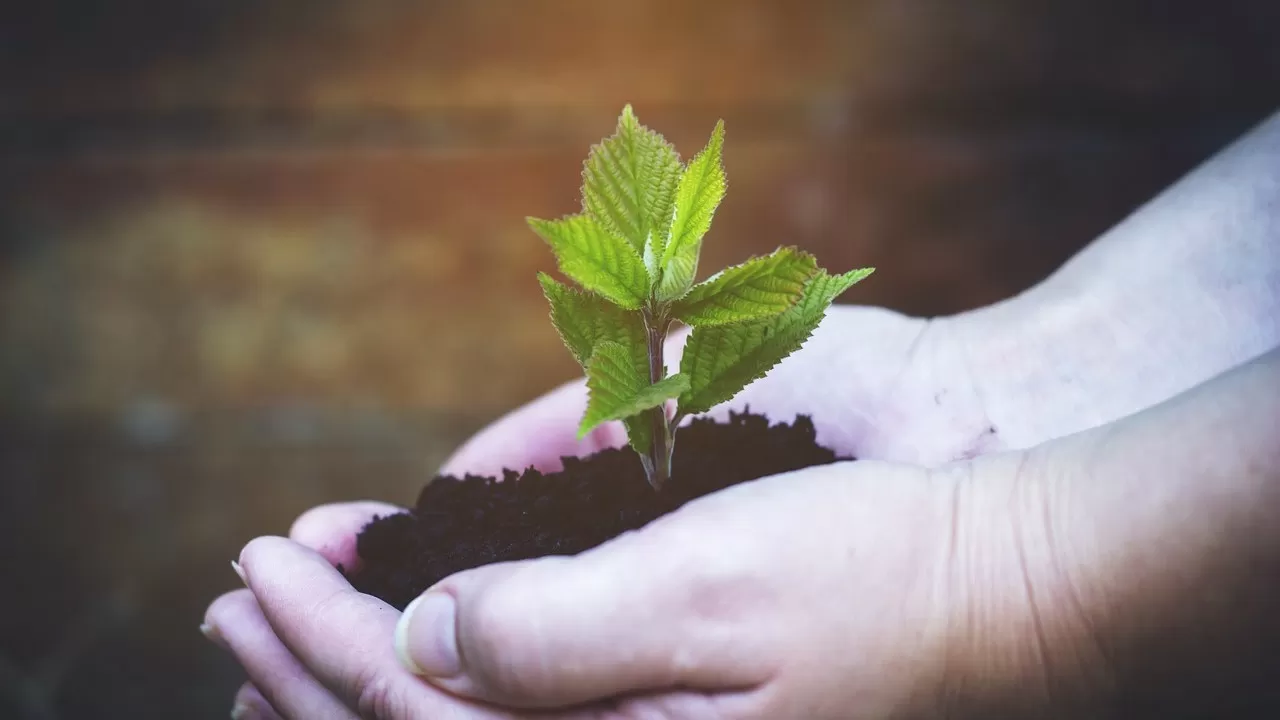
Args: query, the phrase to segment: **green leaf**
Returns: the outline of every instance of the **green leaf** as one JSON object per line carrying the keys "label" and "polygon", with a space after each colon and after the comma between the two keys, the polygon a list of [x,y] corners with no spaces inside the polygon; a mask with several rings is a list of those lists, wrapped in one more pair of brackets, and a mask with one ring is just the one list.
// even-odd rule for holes
{"label": "green leaf", "polygon": [[634,365],[643,372],[647,372],[648,365],[645,328],[640,313],[621,309],[598,295],[577,290],[557,281],[545,273],[539,273],[538,278],[551,308],[552,321],[566,346],[584,370],[597,344],[604,341],[616,342],[630,349]]}
{"label": "green leaf", "polygon": [[681,298],[693,284],[703,237],[709,229],[715,211],[726,191],[726,178],[722,163],[722,151],[724,135],[724,121],[718,121],[707,146],[689,162],[681,175],[677,188],[668,241],[660,254],[661,277],[657,290],[658,300],[671,300]]}
{"label": "green leaf", "polygon": [[649,278],[642,259],[635,249],[625,241],[611,233],[590,217],[577,215],[553,221],[527,218],[529,226],[550,245],[556,255],[561,271],[584,287],[599,294],[625,309],[639,309],[648,297]]}
{"label": "green leaf", "polygon": [[704,412],[730,399],[750,383],[762,377],[780,361],[802,346],[820,322],[833,299],[873,271],[869,268],[834,276],[820,270],[806,285],[803,296],[792,308],[775,317],[747,323],[696,327],[685,345],[680,372],[689,376],[690,389],[681,395],[678,405],[682,414]]}
{"label": "green leaf", "polygon": [[619,118],[615,134],[592,147],[583,169],[583,209],[611,233],[626,240],[638,254],[643,254],[651,231],[658,245],[664,244],[670,221],[676,185],[681,169],[679,157],[675,149],[659,134],[641,125],[628,104]]}
{"label": "green leaf", "polygon": [[639,415],[623,420],[627,434],[629,444],[635,452],[643,457],[649,453],[652,443],[653,429],[649,418],[643,415]]}
{"label": "green leaf", "polygon": [[[641,315],[637,312],[623,310],[598,295],[577,290],[557,281],[545,273],[540,273],[538,277],[551,307],[552,321],[566,346],[585,371],[595,347],[602,342],[614,342],[629,349],[632,364],[642,377],[648,373],[646,333]],[[652,439],[652,430],[647,417],[624,419],[630,444],[642,455],[648,452]]]}
{"label": "green leaf", "polygon": [[649,409],[659,406],[689,389],[689,377],[679,373],[650,384],[647,373],[638,372],[627,348],[617,343],[605,341],[598,345],[587,365],[588,405],[578,431],[579,439],[604,422],[629,418]]}
{"label": "green leaf", "polygon": [[802,296],[806,283],[817,271],[816,259],[811,255],[791,248],[780,248],[770,255],[754,258],[744,263],[727,269],[693,287],[687,295],[676,303],[672,310],[674,317],[691,326],[717,325],[760,319],[777,315],[791,308]]}

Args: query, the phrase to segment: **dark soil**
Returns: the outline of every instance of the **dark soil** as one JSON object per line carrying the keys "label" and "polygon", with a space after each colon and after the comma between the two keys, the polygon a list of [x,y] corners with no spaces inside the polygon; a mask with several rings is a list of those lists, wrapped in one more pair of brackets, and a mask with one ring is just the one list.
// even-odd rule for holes
{"label": "dark soil", "polygon": [[631,449],[606,450],[584,459],[567,458],[562,472],[544,474],[531,468],[521,473],[507,471],[502,482],[490,477],[437,477],[424,487],[413,511],[376,519],[358,535],[357,550],[362,564],[350,579],[356,588],[401,609],[433,584],[456,572],[497,562],[579,553],[601,544],[629,530],[636,529],[698,497],[756,478],[837,461],[835,453],[816,444],[812,421],[802,415],[792,424],[770,424],[762,415],[733,413],[726,424],[698,418],[678,432],[672,477],[660,494],[647,484],[638,458]]}

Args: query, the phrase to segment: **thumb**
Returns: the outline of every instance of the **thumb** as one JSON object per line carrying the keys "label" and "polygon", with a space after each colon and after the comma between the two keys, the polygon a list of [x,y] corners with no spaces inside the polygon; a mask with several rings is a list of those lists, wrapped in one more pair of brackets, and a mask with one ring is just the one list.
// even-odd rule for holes
{"label": "thumb", "polygon": [[543,708],[568,706],[628,693],[678,688],[688,690],[741,689],[765,682],[771,670],[763,664],[771,654],[760,643],[763,628],[748,625],[754,615],[748,608],[757,596],[737,574],[706,567],[668,533],[666,538],[640,531],[573,558],[559,557],[490,566],[455,575],[425,593],[407,607],[396,630],[396,653],[411,671],[456,694],[514,707]]}

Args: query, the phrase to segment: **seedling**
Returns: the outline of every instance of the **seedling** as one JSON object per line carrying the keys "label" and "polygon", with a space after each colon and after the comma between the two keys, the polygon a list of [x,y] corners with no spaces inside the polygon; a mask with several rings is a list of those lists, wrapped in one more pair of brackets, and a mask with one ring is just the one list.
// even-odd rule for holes
{"label": "seedling", "polygon": [[[556,220],[528,219],[529,226],[551,246],[562,273],[582,287],[578,291],[541,272],[539,279],[551,307],[551,318],[566,346],[585,370],[590,399],[578,431],[579,440],[604,422],[622,420],[631,446],[639,455],[650,484],[659,491],[670,477],[676,427],[685,416],[703,412],[729,399],[801,346],[820,322],[833,299],[872,272],[872,267],[832,276],[819,268],[813,255],[785,246],[694,284],[702,241],[727,188],[722,161],[723,121],[718,122],[706,147],[685,165],[664,137],[641,125],[629,105],[623,109],[614,135],[593,146],[583,167],[582,212]],[[693,328],[685,344],[679,371],[668,376],[662,350],[669,331],[677,321]]]}

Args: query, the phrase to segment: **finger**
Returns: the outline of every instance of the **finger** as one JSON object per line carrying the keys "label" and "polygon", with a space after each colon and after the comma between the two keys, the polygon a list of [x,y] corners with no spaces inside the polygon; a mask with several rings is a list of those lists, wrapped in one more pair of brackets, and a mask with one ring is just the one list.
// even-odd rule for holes
{"label": "finger", "polygon": [[289,532],[289,538],[302,545],[316,551],[333,565],[341,565],[348,571],[358,568],[359,557],[356,551],[356,537],[363,528],[376,517],[383,517],[405,512],[401,507],[374,501],[363,501],[323,505],[308,510],[296,519]]}
{"label": "finger", "polygon": [[205,624],[217,629],[218,635],[248,674],[254,684],[271,706],[290,718],[354,718],[354,714],[310,674],[277,638],[261,612],[257,602],[250,591],[242,589],[221,596],[212,603],[206,613]]}
{"label": "finger", "polygon": [[276,635],[301,663],[339,698],[363,716],[381,718],[470,718],[489,720],[506,716],[450,696],[416,678],[398,662],[391,639],[400,613],[378,599],[356,592],[328,562],[313,551],[284,538],[266,537],[249,542],[239,557],[248,584]]}
{"label": "finger", "polygon": [[259,690],[250,683],[244,683],[236,694],[231,713],[232,720],[285,720],[275,710]]}
{"label": "finger", "polygon": [[[441,473],[459,475],[466,473],[501,476],[503,469],[522,470],[531,466],[547,472],[561,469],[561,457],[582,457],[607,448],[621,447],[628,441],[622,423],[612,422],[602,425],[579,442],[577,432],[587,401],[587,391],[584,381],[576,380],[562,386],[495,421],[463,445],[442,467]],[[669,367],[677,366],[687,330],[682,328],[667,339],[664,352]]]}
{"label": "finger", "polygon": [[503,705],[532,708],[560,707],[612,696],[677,688],[714,691],[752,687],[768,679],[771,633],[769,627],[743,633],[757,592],[751,578],[695,551],[700,541],[670,524],[656,532],[642,531],[573,558],[552,558],[490,566],[452,576],[407,607],[396,637],[399,653],[412,669],[450,692]]}
{"label": "finger", "polygon": [[580,380],[564,385],[495,421],[460,447],[442,467],[441,473],[455,475],[471,474],[501,476],[504,469],[522,470],[531,466],[547,472],[558,470],[562,465],[561,458],[583,456],[611,447],[619,447],[627,441],[620,423],[605,423],[580,440],[575,436],[587,401],[586,385]]}

